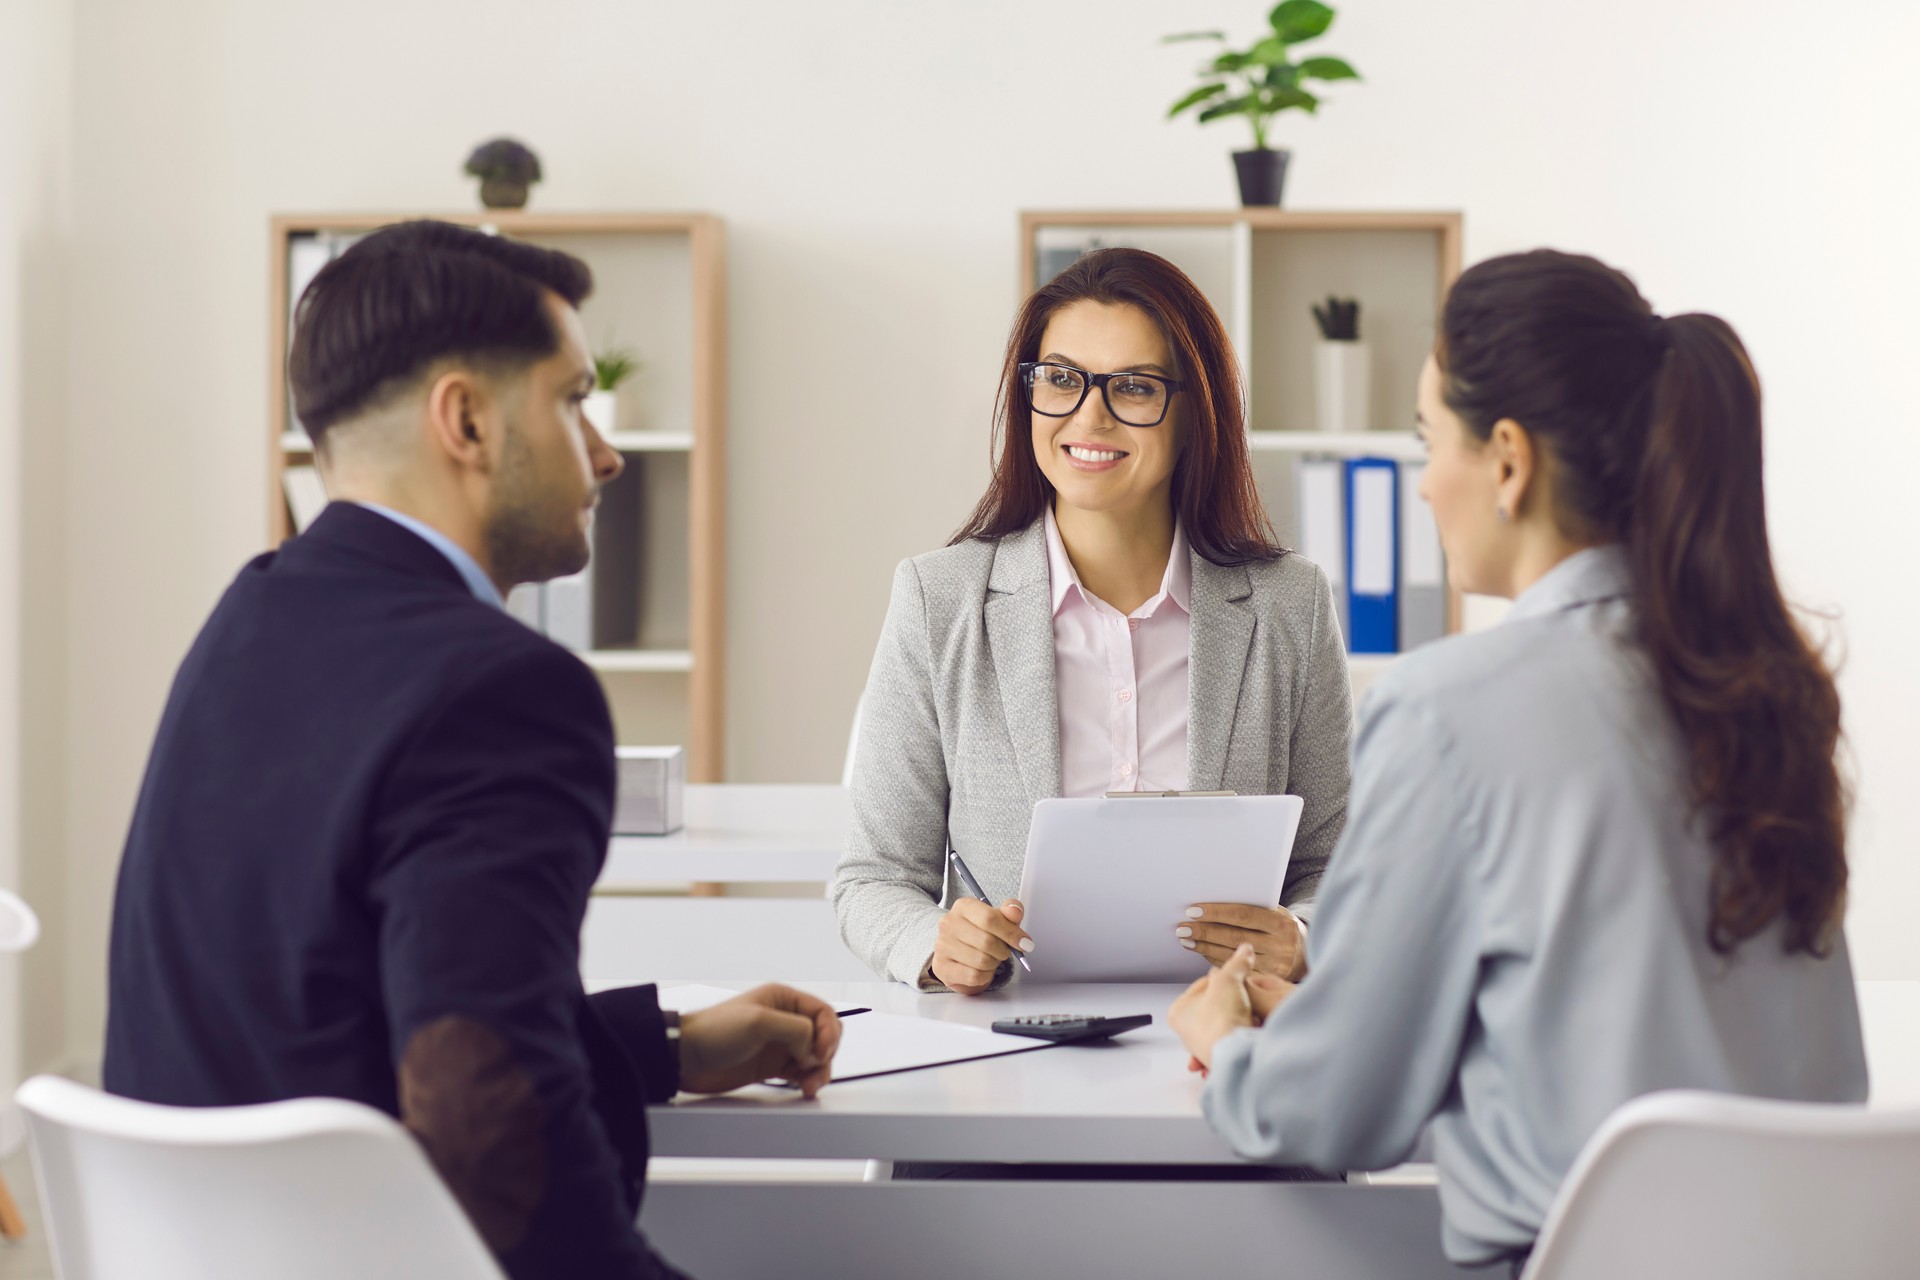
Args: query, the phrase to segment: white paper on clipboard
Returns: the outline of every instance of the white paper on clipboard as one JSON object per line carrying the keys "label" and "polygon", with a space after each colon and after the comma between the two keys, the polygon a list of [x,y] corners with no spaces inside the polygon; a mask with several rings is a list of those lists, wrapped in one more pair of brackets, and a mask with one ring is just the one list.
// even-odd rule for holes
{"label": "white paper on clipboard", "polygon": [[1206,959],[1180,946],[1174,931],[1198,902],[1278,903],[1304,804],[1294,796],[1045,799],[1035,804],[1019,897],[1026,909],[1023,926],[1035,941],[1030,981],[1188,982],[1209,969]]}

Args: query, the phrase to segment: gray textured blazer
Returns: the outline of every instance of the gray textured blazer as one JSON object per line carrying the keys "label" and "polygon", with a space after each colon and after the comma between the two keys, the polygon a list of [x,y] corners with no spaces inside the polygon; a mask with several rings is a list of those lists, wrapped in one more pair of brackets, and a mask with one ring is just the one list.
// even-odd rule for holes
{"label": "gray textured blazer", "polygon": [[[1043,527],[1039,522],[996,542],[972,540],[902,562],[863,699],[851,790],[853,826],[831,890],[843,939],[879,975],[915,984],[932,954],[940,918],[955,896],[944,864],[949,838],[994,901],[1017,894],[1033,804],[1062,792],[1050,581]],[[1348,794],[1352,704],[1347,661],[1327,578],[1318,567],[1294,555],[1243,566],[1219,567],[1195,553],[1192,558],[1188,787],[1300,796],[1305,806],[1281,901],[1297,915],[1310,920],[1314,895],[1343,825]]]}

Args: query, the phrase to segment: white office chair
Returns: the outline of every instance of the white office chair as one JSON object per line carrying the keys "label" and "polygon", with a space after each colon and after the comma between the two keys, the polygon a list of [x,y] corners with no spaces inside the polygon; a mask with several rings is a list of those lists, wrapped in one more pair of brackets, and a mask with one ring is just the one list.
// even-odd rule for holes
{"label": "white office chair", "polygon": [[53,1076],[27,1080],[15,1096],[29,1118],[46,1221],[57,1272],[63,1280],[416,1280],[502,1280],[502,1271],[415,1141],[387,1114],[339,1099],[305,1099],[234,1108],[167,1108],[120,1098]]}
{"label": "white office chair", "polygon": [[37,915],[25,901],[10,891],[0,888],[0,952],[22,952],[33,946],[40,936],[41,927]]}
{"label": "white office chair", "polygon": [[1861,1107],[1781,1102],[1689,1091],[1671,1091],[1638,1098],[1616,1111],[1586,1145],[1549,1214],[1522,1280],[1587,1280],[1678,1277],[1694,1280],[1910,1279],[1920,1261],[1920,1110],[1870,1112]]}
{"label": "white office chair", "polygon": [[[37,915],[25,901],[10,891],[0,888],[0,953],[24,952],[37,942],[41,929]],[[0,1177],[0,1237],[16,1242],[27,1235],[26,1224],[4,1179]],[[0,1107],[0,1159],[10,1158],[24,1136],[18,1109],[9,1103]]]}
{"label": "white office chair", "polygon": [[841,785],[849,788],[853,782],[856,752],[859,740],[862,704],[862,700],[857,699],[844,760]]}

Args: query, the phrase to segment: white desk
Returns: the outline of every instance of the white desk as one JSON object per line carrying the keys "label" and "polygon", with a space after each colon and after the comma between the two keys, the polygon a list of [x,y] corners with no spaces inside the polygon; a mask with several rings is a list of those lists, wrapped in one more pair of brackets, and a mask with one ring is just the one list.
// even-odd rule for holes
{"label": "white desk", "polygon": [[649,1113],[653,1150],[664,1156],[1171,1164],[1240,1163],[1207,1125],[1199,1109],[1201,1079],[1185,1070],[1187,1055],[1164,1020],[1179,986],[1014,984],[999,992],[970,999],[948,994],[920,994],[898,983],[805,983],[826,999],[985,1027],[997,1018],[1037,1012],[1152,1013],[1156,1023],[1106,1043],[1072,1046],[830,1085],[811,1103],[796,1105],[791,1091],[762,1085],[719,1098],[687,1099]]}
{"label": "white desk", "polygon": [[[685,1099],[649,1113],[654,1152],[665,1156],[1183,1164],[1239,1162],[1207,1125],[1200,1109],[1201,1079],[1185,1071],[1186,1054],[1164,1019],[1179,986],[1114,984],[1053,986],[1015,983],[998,992],[974,998],[922,993],[891,983],[824,982],[803,984],[824,999],[986,1027],[997,1018],[1040,1012],[1152,1013],[1156,1023],[1102,1044],[1072,1046],[831,1085],[814,1102],[797,1104],[792,1091],[762,1085],[718,1098]],[[1920,981],[1861,982],[1858,987],[1872,1080],[1871,1107],[1920,1106]]]}
{"label": "white desk", "polygon": [[582,972],[592,980],[629,974],[700,973],[706,979],[744,983],[764,977],[774,963],[785,980],[864,980],[874,976],[844,948],[824,889],[846,844],[851,812],[845,789],[837,785],[715,785],[688,786],[685,829],[668,836],[615,836],[587,913],[582,942]]}
{"label": "white desk", "polygon": [[665,836],[614,836],[596,892],[619,892],[678,882],[827,882],[846,844],[851,812],[846,790],[838,785],[768,785],[712,784],[686,787],[684,830]]}
{"label": "white desk", "polygon": [[[660,1183],[649,1187],[641,1225],[665,1256],[705,1280],[778,1274],[961,1280],[984,1275],[1067,1277],[1236,1272],[1377,1280],[1459,1280],[1440,1253],[1437,1189],[1429,1182],[1355,1180],[1344,1184],[1163,1182]],[[980,998],[920,994],[891,983],[805,983],[824,998],[981,1025],[1013,1012],[1153,1012],[1156,1023],[1103,1046],[1071,1046],[829,1086],[813,1103],[772,1087],[653,1108],[649,1115],[654,1151],[661,1156],[1171,1164],[1236,1162],[1199,1113],[1200,1080],[1184,1071],[1185,1055],[1163,1020],[1177,987],[1020,985]],[[1865,982],[1859,988],[1876,1107],[1920,1105],[1920,982]]]}
{"label": "white desk", "polygon": [[[1459,1280],[1440,1253],[1436,1188],[1335,1183],[1046,1181],[1007,1182],[922,1181],[854,1183],[659,1183],[649,1187],[641,1225],[664,1255],[703,1280],[782,1274],[960,1280],[985,1275],[1069,1277],[1234,1271],[1267,1275],[1282,1256],[1291,1275],[1389,1280]],[[1156,1023],[1105,1044],[1072,1046],[831,1085],[810,1103],[781,1088],[756,1087],[718,1098],[686,1099],[649,1111],[653,1149],[659,1156],[1150,1164],[1236,1164],[1239,1158],[1209,1129],[1199,1109],[1200,1078],[1185,1071],[1186,1054],[1163,1020],[1178,986],[1015,986],[988,996],[923,995],[895,983],[803,983],[827,999],[978,1025],[1018,1012],[1153,1013]]]}
{"label": "white desk", "polygon": [[1920,1107],[1920,980],[1881,980],[1856,983],[1870,1077],[1869,1107],[1876,1109]]}

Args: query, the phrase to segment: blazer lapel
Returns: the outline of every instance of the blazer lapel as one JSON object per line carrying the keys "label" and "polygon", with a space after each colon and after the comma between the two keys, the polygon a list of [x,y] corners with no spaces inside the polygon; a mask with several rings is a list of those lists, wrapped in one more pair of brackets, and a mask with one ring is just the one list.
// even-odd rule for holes
{"label": "blazer lapel", "polygon": [[1244,567],[1215,565],[1195,552],[1192,556],[1188,730],[1189,790],[1221,790],[1255,624],[1253,613],[1245,603],[1252,593],[1250,579]]}
{"label": "blazer lapel", "polygon": [[1061,772],[1051,595],[1043,528],[1038,520],[1022,532],[1001,538],[996,547],[984,610],[987,637],[1015,759],[1030,802],[1060,795]]}

